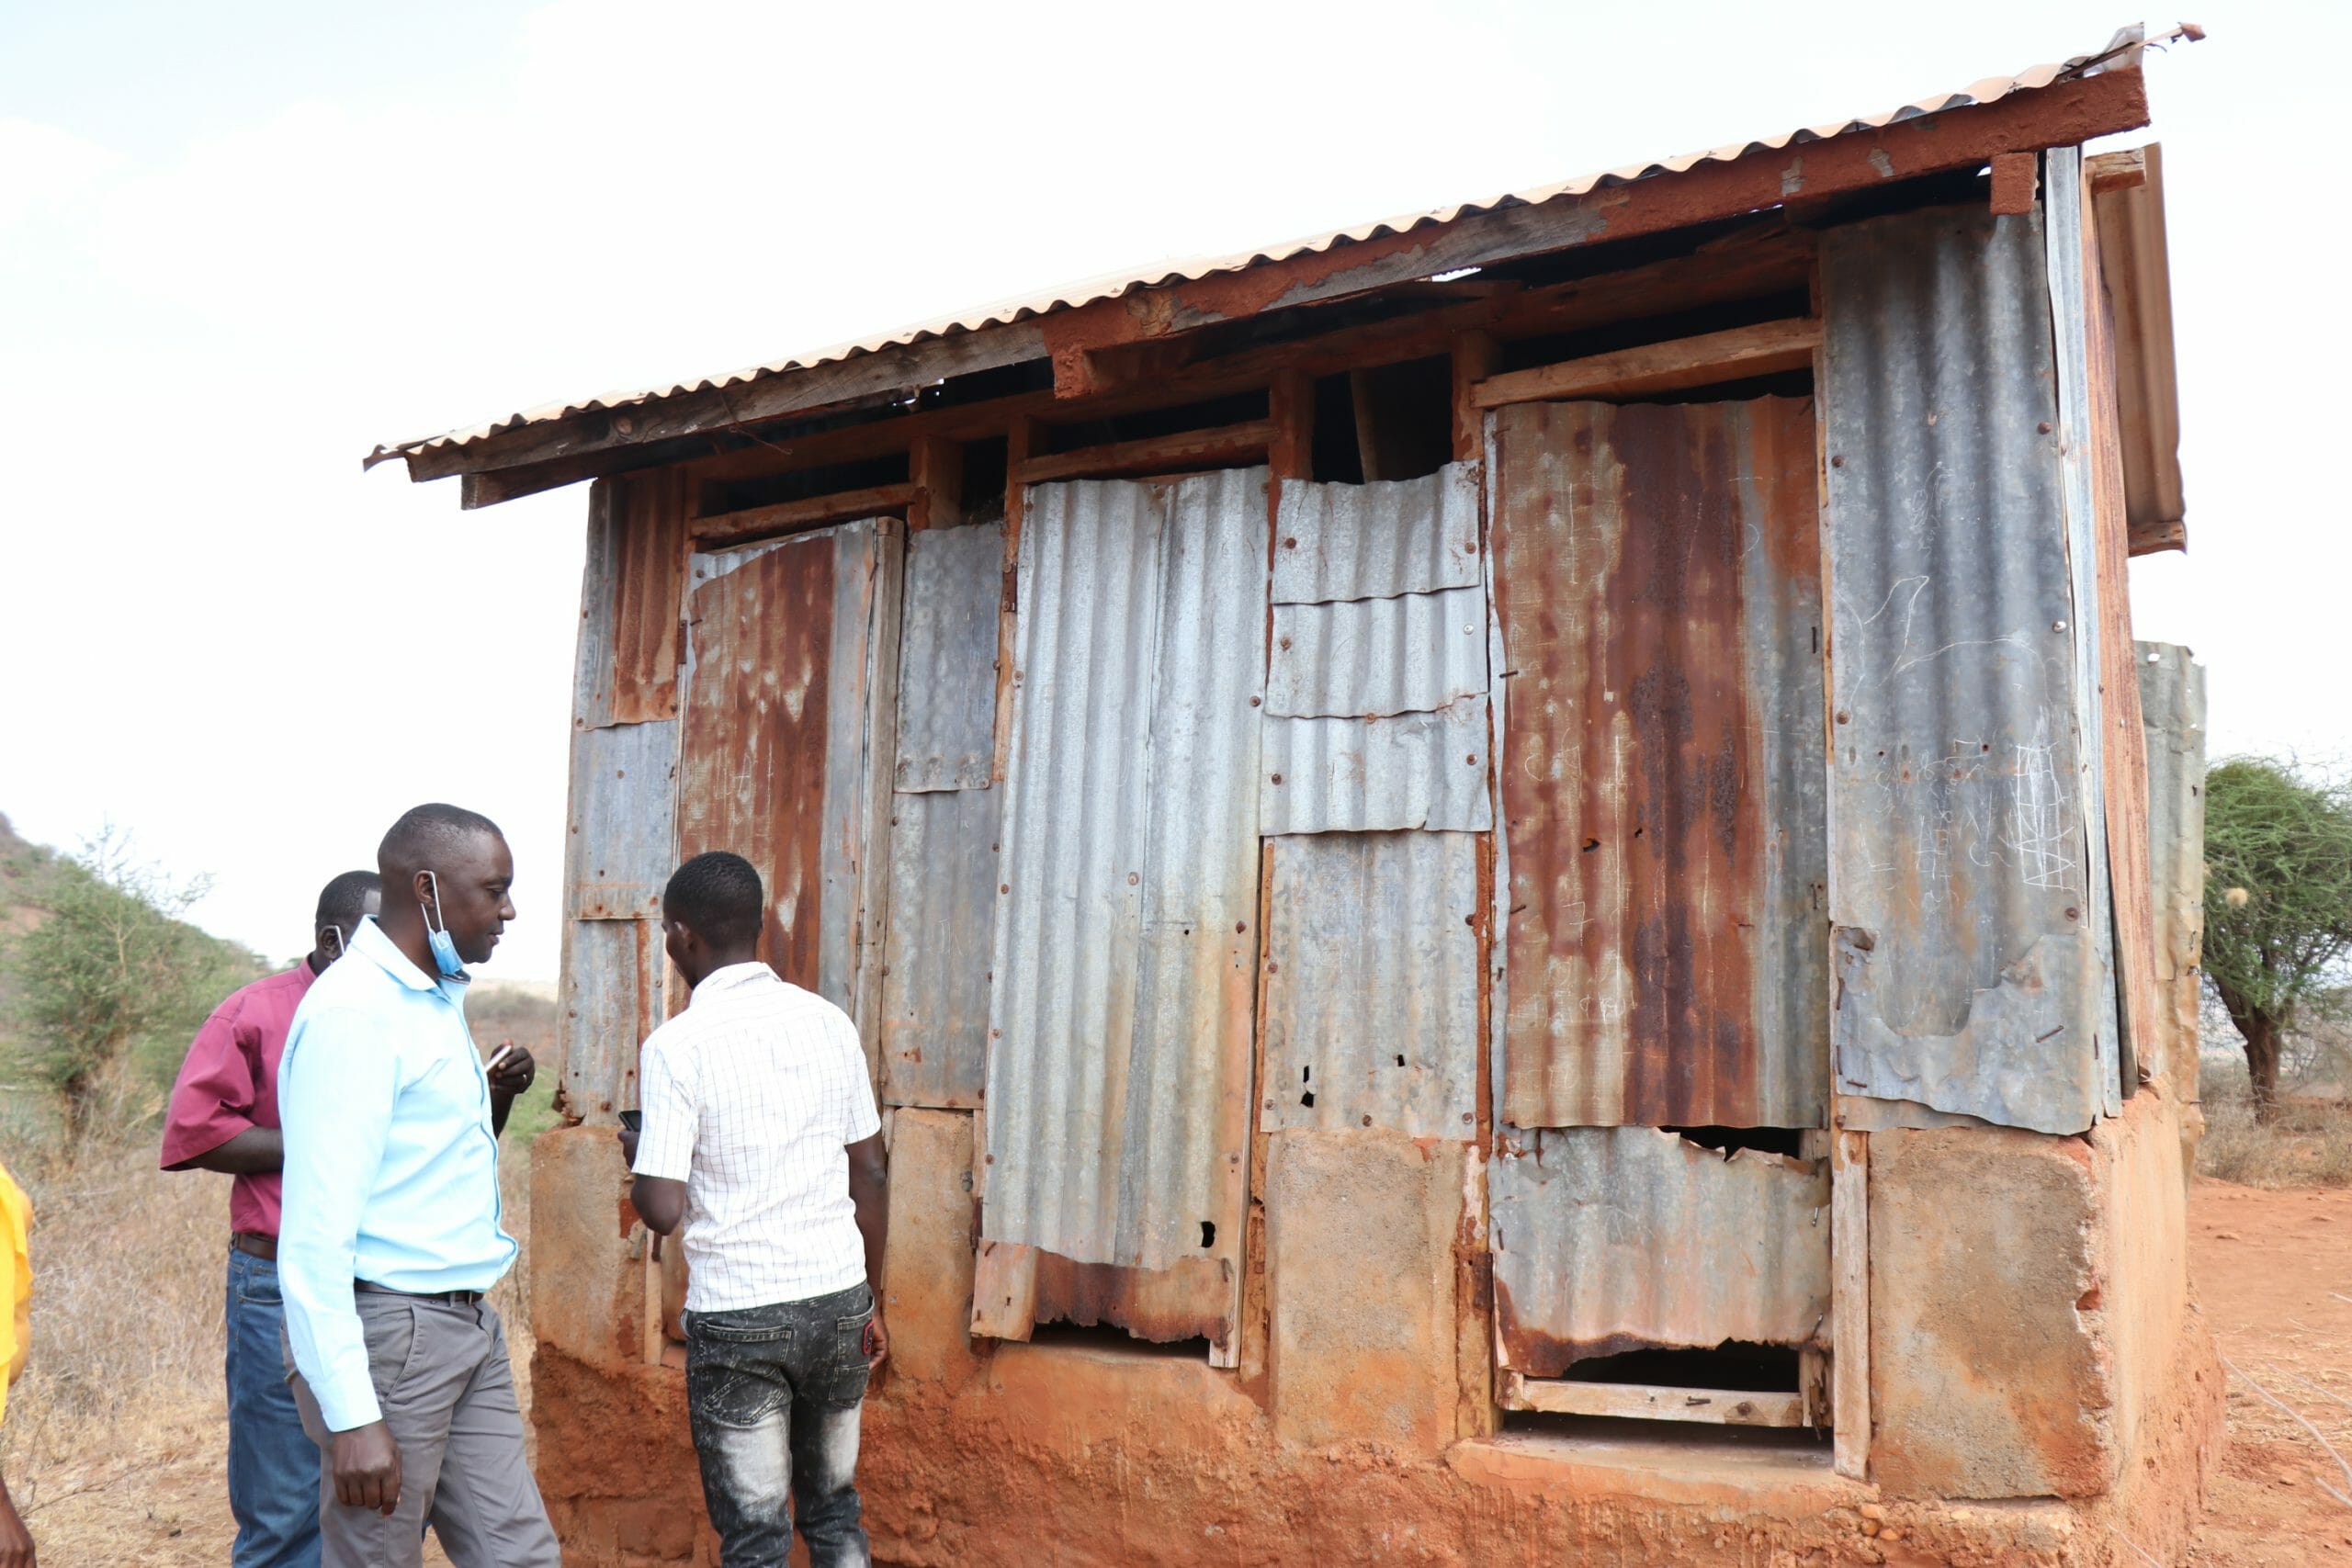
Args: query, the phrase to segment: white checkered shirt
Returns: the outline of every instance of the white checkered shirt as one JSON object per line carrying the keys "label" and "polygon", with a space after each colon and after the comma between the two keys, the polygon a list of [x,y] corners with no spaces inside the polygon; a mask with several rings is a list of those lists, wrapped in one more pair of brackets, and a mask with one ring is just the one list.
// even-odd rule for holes
{"label": "white checkered shirt", "polygon": [[695,1312],[723,1312],[802,1300],[852,1288],[865,1279],[864,1248],[849,1194],[846,1145],[876,1134],[880,1122],[856,1031],[842,1010],[753,963],[726,966],[705,976],[684,1013],[662,1025],[645,1041],[639,1071],[643,1126],[633,1170],[639,1175],[685,1181],[687,1193],[681,1233],[690,1274],[685,1306]]}

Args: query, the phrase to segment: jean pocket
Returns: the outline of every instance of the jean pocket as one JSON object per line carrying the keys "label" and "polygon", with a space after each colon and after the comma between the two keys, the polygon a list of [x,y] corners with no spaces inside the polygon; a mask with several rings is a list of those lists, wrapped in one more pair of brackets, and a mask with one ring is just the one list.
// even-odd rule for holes
{"label": "jean pocket", "polygon": [[855,1314],[840,1318],[836,1323],[834,1352],[831,1368],[821,1382],[820,1396],[837,1407],[849,1408],[863,1402],[872,1372],[865,1350],[865,1334],[875,1314],[870,1294],[865,1310]]}
{"label": "jean pocket", "polygon": [[243,1271],[237,1288],[237,1295],[240,1303],[276,1307],[282,1306],[281,1288],[276,1265],[257,1260]]}
{"label": "jean pocket", "polygon": [[706,1314],[695,1314],[689,1327],[689,1341],[699,1338],[720,1344],[783,1346],[789,1343],[795,1332],[790,1325],[768,1323],[730,1323],[720,1317]]}

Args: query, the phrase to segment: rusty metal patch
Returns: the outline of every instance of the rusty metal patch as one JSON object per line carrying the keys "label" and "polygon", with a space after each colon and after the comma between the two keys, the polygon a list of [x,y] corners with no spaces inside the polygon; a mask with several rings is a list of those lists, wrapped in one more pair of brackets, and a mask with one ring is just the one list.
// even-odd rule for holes
{"label": "rusty metal patch", "polygon": [[831,536],[816,536],[722,556],[697,556],[688,613],[690,656],[679,794],[679,852],[682,860],[709,850],[727,850],[748,858],[762,874],[769,903],[759,954],[787,981],[819,990],[827,772],[833,635],[835,544]]}
{"label": "rusty metal patch", "polygon": [[1480,898],[1476,837],[1468,833],[1388,832],[1271,838],[1263,1055],[1266,1077],[1260,1089],[1260,1129],[1388,1127],[1418,1136],[1465,1139],[1473,1135],[1477,1098]]}
{"label": "rusty metal patch", "polygon": [[681,661],[680,620],[687,547],[688,479],[675,468],[599,479],[592,486],[575,677],[575,726],[583,728],[673,718],[677,713],[677,682]]}
{"label": "rusty metal patch", "polygon": [[1752,1148],[1726,1156],[1665,1130],[1623,1127],[1508,1132],[1487,1176],[1497,1318],[1505,1365],[1530,1377],[1559,1377],[1576,1360],[1643,1348],[1707,1348],[1729,1340],[1794,1346],[1826,1342],[1829,1310],[1828,1227],[1829,1178],[1826,1161],[1803,1161]]}
{"label": "rusty metal patch", "polygon": [[1821,1126],[1827,1082],[1821,631],[1815,440],[1809,403],[1773,397],[1743,403],[1667,405],[1523,404],[1491,416],[1497,600],[1511,691],[1501,775],[1509,883],[1506,1117],[1520,1125]]}

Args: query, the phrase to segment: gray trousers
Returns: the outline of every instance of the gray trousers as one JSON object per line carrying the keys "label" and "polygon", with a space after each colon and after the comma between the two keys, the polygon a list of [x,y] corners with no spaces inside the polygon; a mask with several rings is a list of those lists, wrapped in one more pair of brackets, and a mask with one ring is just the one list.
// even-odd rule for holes
{"label": "gray trousers", "polygon": [[331,1462],[333,1442],[311,1390],[287,1360],[305,1429],[321,1450],[322,1568],[416,1568],[422,1562],[424,1528],[428,1519],[455,1568],[560,1568],[559,1548],[525,1456],[524,1435],[502,1323],[485,1302],[471,1305],[363,1290],[354,1297],[368,1350],[370,1375],[383,1416],[401,1457],[401,1491],[394,1514],[341,1505],[335,1500]]}

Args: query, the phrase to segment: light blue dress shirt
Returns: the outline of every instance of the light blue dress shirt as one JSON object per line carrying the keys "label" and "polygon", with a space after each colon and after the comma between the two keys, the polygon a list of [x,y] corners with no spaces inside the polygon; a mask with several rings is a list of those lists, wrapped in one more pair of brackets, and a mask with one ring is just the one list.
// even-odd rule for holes
{"label": "light blue dress shirt", "polygon": [[318,976],[294,1015],[278,1071],[278,1105],[283,1126],[284,1179],[278,1267],[287,1329],[294,1359],[331,1431],[351,1430],[381,1418],[354,1295],[355,1279],[413,1293],[486,1290],[506,1272],[518,1249],[501,1225],[497,1150],[486,1078],[463,1015],[464,980],[429,978],[402,954],[371,918],[359,922],[345,957]]}

